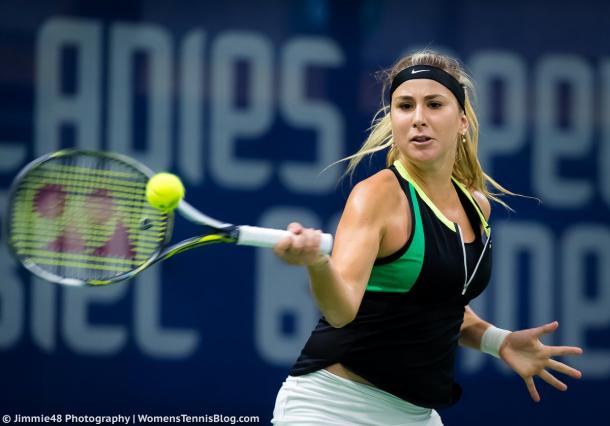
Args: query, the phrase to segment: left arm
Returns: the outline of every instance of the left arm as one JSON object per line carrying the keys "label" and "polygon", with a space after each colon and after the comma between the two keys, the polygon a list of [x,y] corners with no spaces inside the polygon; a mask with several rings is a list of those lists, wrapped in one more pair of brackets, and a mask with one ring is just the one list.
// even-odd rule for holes
{"label": "left arm", "polygon": [[[546,346],[540,340],[541,336],[554,332],[558,327],[558,322],[554,322],[537,327],[513,332],[502,332],[477,316],[475,312],[466,305],[464,319],[461,328],[460,345],[487,352],[499,357],[523,379],[533,400],[539,402],[540,398],[533,380],[533,376],[538,376],[552,386],[561,391],[567,390],[567,386],[551,374],[547,369],[551,369],[577,379],[582,376],[581,372],[565,364],[553,359],[553,357],[568,355],[582,355],[582,349],[578,347],[560,346]],[[491,208],[489,202],[483,194],[474,191],[473,195],[480,206],[485,216],[489,218]]]}
{"label": "left arm", "polygon": [[[495,354],[500,358],[524,380],[531,398],[538,403],[541,399],[534,383],[534,376],[538,376],[552,386],[561,391],[567,390],[567,385],[550,373],[548,369],[554,370],[573,378],[578,379],[582,376],[581,372],[561,362],[557,361],[552,357],[582,354],[582,349],[578,347],[562,346],[546,346],[540,340],[541,336],[554,332],[558,327],[559,323],[555,321],[538,327],[511,332],[502,339],[498,340],[499,345],[491,350],[486,352]],[[468,305],[465,311],[464,321],[461,328],[460,345],[481,350],[483,337],[488,328],[493,333],[492,325],[479,318]]]}
{"label": "left arm", "polygon": [[465,308],[464,320],[461,327],[459,345],[477,350],[480,350],[482,337],[484,333],[491,325],[491,324],[483,320],[467,305]]}

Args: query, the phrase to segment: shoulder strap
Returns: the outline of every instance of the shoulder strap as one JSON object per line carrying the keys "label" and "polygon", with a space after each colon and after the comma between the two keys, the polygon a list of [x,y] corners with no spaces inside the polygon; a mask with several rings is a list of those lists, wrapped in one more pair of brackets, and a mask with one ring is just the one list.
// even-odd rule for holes
{"label": "shoulder strap", "polygon": [[483,226],[486,234],[489,238],[490,231],[490,227],[480,207],[468,189],[461,183],[456,179],[452,177],[452,179],[462,192],[467,198],[474,207],[479,216],[480,222]]}
{"label": "shoulder strap", "polygon": [[385,257],[376,259],[375,265],[382,265],[390,263],[402,257],[413,244],[413,240],[416,239],[418,244],[422,243],[421,239],[423,235],[421,219],[421,214],[419,210],[419,204],[417,198],[413,189],[409,182],[401,176],[400,172],[392,164],[389,168],[395,175],[401,187],[407,198],[410,212],[411,222],[411,232],[402,248],[390,255]]}
{"label": "shoulder strap", "polygon": [[410,198],[411,198],[410,194],[409,185],[410,185],[408,181],[402,177],[400,173],[394,165],[391,165],[389,168],[394,174],[396,177],[408,200],[410,205],[412,203]]}

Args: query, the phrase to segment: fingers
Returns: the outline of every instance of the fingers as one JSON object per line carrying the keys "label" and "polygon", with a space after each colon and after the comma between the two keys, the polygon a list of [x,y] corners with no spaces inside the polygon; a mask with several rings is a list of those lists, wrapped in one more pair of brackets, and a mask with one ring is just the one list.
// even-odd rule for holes
{"label": "fingers", "polygon": [[542,370],[539,374],[540,377],[546,382],[557,389],[561,391],[563,391],[567,390],[567,385],[559,380],[546,370]]}
{"label": "fingers", "polygon": [[[574,356],[581,355],[583,351],[580,347],[562,346],[547,346],[550,350],[551,356],[565,356],[563,355]],[[542,336],[554,332],[559,327],[559,323],[557,321],[553,321],[553,322],[543,325],[534,329],[536,337],[540,338]]]}
{"label": "fingers", "polygon": [[[567,390],[567,385],[558,379],[546,369],[540,369],[543,365],[547,368],[552,369],[573,378],[578,379],[582,377],[581,372],[565,364],[552,359],[550,357],[569,355],[578,355],[582,354],[582,349],[578,347],[564,346],[546,346],[541,343],[539,339],[541,336],[552,333],[558,328],[559,324],[556,320],[552,322],[532,329],[526,330],[531,338],[533,334],[537,343],[535,354],[532,358],[531,366],[538,376],[548,384],[561,391]],[[531,397],[535,402],[540,402],[540,396],[536,388],[533,377],[530,372],[522,376]],[[537,361],[533,362],[534,357]]]}
{"label": "fingers", "polygon": [[309,251],[314,251],[319,254],[322,236],[322,232],[319,230],[313,230],[311,237],[307,241],[308,244],[306,244],[305,249]]}
{"label": "fingers", "polygon": [[296,222],[293,222],[288,225],[287,230],[297,235],[301,233],[304,229],[302,225],[301,224]]}
{"label": "fingers", "polygon": [[583,351],[580,347],[562,346],[550,346],[549,348],[551,352],[551,356],[576,356],[580,355],[584,352]]}
{"label": "fingers", "polygon": [[558,328],[559,324],[557,321],[553,321],[553,322],[540,326],[535,329],[535,333],[537,337],[552,333],[553,332]]}
{"label": "fingers", "polygon": [[319,259],[319,255],[321,239],[321,231],[308,228],[304,228],[301,224],[295,222],[288,225],[287,229],[291,234],[278,242],[273,249],[276,254],[285,261],[290,264],[303,265],[309,264]]}
{"label": "fingers", "polygon": [[295,255],[299,255],[311,252],[318,253],[321,239],[321,231],[310,229],[300,229],[298,234],[291,236],[292,243],[288,250],[291,254]]}
{"label": "fingers", "polygon": [[[581,372],[563,363],[553,360],[549,360],[547,366],[550,368],[574,378],[578,379],[582,376]],[[568,387],[567,385],[558,379],[546,369],[542,369],[537,375],[548,384],[560,391],[566,391]],[[523,377],[523,379],[526,384],[529,393],[532,399],[536,402],[540,402],[540,396],[536,388],[534,381],[533,376]]]}
{"label": "fingers", "polygon": [[548,362],[548,368],[550,368],[561,373],[573,378],[578,379],[582,378],[582,373],[578,370],[575,369],[563,363],[550,359]]}
{"label": "fingers", "polygon": [[[289,252],[295,254],[299,254],[303,249],[311,246],[315,246],[316,239],[315,234],[312,238],[311,234],[305,235],[308,231],[314,231],[306,229],[299,223],[293,222],[288,225],[287,230],[293,234],[284,238],[277,243],[274,248],[274,251],[282,253]],[[318,241],[321,237],[317,237]],[[322,233],[318,231],[318,233]]]}
{"label": "fingers", "polygon": [[288,236],[286,237],[285,237],[280,240],[274,245],[273,250],[276,254],[281,256],[282,255],[287,251],[292,244],[292,236]]}
{"label": "fingers", "polygon": [[[280,256],[284,255],[293,245],[293,235],[286,237],[282,239],[273,247],[273,251]],[[287,230],[296,235],[301,233],[303,228],[301,224],[295,222],[288,224]]]}
{"label": "fingers", "polygon": [[534,383],[533,377],[529,376],[531,377],[524,378],[528,391],[531,397],[535,402],[539,402],[540,401],[540,397]]}

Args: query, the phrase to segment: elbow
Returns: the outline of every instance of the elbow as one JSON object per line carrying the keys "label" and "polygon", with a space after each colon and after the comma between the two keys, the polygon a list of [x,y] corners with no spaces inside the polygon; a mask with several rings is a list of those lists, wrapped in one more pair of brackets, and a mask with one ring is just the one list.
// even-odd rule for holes
{"label": "elbow", "polygon": [[362,296],[358,298],[354,293],[351,286],[345,284],[343,292],[339,296],[322,298],[324,297],[316,297],[319,309],[328,323],[335,328],[342,328],[354,321],[360,308]]}
{"label": "elbow", "polygon": [[329,320],[327,317],[327,322],[334,328],[342,328],[344,327],[352,321],[353,320],[345,320],[341,321],[333,320]]}
{"label": "elbow", "polygon": [[355,314],[345,314],[341,315],[325,315],[326,321],[334,328],[343,328],[354,320],[356,316]]}

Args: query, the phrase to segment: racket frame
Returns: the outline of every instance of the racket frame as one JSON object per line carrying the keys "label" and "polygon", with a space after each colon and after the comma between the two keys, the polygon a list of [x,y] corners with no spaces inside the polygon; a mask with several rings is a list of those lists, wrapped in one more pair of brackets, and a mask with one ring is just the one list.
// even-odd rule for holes
{"label": "racket frame", "polygon": [[[85,150],[68,148],[45,154],[31,161],[22,168],[16,176],[10,186],[6,211],[4,218],[3,229],[9,251],[13,257],[29,271],[35,275],[47,281],[72,286],[97,285],[104,285],[129,279],[159,260],[159,256],[164,252],[164,248],[171,238],[173,229],[173,212],[166,213],[167,219],[165,233],[159,246],[146,261],[134,269],[118,274],[110,279],[103,280],[91,279],[86,280],[61,276],[48,271],[29,260],[18,254],[16,249],[13,245],[13,241],[11,229],[12,212],[16,195],[23,179],[33,170],[52,160],[80,154],[119,161],[133,168],[147,178],[152,177],[155,173],[143,164],[123,154],[112,152]],[[179,249],[179,243],[169,248]]]}
{"label": "racket frame", "polygon": [[[26,175],[34,169],[51,160],[80,154],[119,161],[141,173],[149,179],[156,173],[136,160],[122,154],[114,152],[73,149],[64,149],[46,154],[33,160],[21,169],[11,184],[3,227],[9,249],[14,258],[33,274],[51,282],[74,286],[82,286],[89,285],[93,286],[110,284],[130,279],[155,263],[192,248],[210,244],[227,243],[260,247],[271,247],[280,239],[290,235],[290,231],[243,225],[239,226],[219,221],[202,213],[183,200],[179,204],[176,210],[188,220],[210,231],[167,246],[171,239],[174,221],[174,211],[165,212],[167,218],[165,234],[157,249],[140,265],[128,271],[117,274],[108,279],[80,279],[59,276],[48,271],[18,254],[12,243],[10,228],[14,199],[20,184]],[[331,234],[321,234],[321,252],[327,254],[331,251],[333,239]]]}

